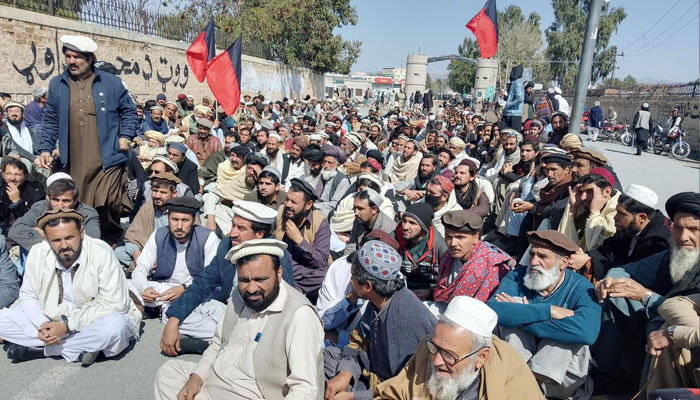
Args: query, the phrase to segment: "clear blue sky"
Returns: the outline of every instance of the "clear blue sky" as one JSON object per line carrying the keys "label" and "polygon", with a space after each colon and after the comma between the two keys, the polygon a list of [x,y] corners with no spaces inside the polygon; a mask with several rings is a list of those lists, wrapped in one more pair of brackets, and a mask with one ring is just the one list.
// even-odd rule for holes
{"label": "clear blue sky", "polygon": [[[405,67],[407,52],[417,52],[421,45],[423,53],[433,56],[455,53],[465,36],[474,37],[465,25],[483,6],[486,0],[352,0],[351,4],[356,7],[359,17],[359,24],[335,30],[347,40],[359,40],[363,42],[360,56],[352,68],[353,72],[377,72],[383,67]],[[612,0],[611,5],[625,8],[627,16],[609,42],[618,46],[618,51],[624,51],[626,57],[619,57],[616,76],[623,77],[629,74],[644,82],[688,82],[699,78],[700,38],[698,14],[700,9],[697,0]],[[553,17],[551,2],[547,0],[509,1],[501,0],[496,3],[500,11],[510,4],[518,4],[526,16],[533,11],[538,12],[542,18],[541,27],[543,31],[552,23]],[[428,64],[431,77],[446,77],[448,61]],[[667,15],[643,37],[641,36],[671,7],[673,7]]]}

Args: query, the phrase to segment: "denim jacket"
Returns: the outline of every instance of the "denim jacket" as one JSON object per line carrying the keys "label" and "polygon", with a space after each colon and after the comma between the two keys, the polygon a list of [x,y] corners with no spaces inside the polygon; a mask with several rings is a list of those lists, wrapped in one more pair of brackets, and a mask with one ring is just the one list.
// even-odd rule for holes
{"label": "denim jacket", "polygon": [[[102,162],[104,169],[126,162],[128,158],[126,152],[120,151],[119,138],[124,138],[131,140],[136,136],[138,127],[136,107],[121,79],[107,72],[95,70],[95,76],[92,87],[92,94],[94,99]],[[52,152],[58,143],[61,163],[64,167],[68,166],[69,159],[70,80],[68,70],[50,80],[48,97],[43,117],[39,141],[39,152]]]}

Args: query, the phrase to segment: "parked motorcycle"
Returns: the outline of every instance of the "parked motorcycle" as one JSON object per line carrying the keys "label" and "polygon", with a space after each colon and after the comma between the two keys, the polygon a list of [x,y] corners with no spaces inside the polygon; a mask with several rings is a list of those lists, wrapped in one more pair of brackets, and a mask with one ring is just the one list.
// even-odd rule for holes
{"label": "parked motorcycle", "polygon": [[665,134],[663,127],[657,125],[654,131],[652,145],[654,154],[660,154],[664,152],[669,152],[673,157],[680,158],[685,158],[689,156],[691,151],[690,144],[682,139],[685,135],[685,131],[678,129]]}

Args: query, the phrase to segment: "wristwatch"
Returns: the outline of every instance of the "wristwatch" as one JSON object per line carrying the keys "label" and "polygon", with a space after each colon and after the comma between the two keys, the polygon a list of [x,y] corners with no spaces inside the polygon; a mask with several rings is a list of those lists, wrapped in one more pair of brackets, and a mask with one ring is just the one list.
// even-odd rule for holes
{"label": "wristwatch", "polygon": [[653,294],[654,293],[650,290],[648,290],[643,296],[641,300],[641,303],[646,307],[649,301]]}
{"label": "wristwatch", "polygon": [[182,283],[181,286],[186,290],[188,286],[184,283]]}
{"label": "wristwatch", "polygon": [[676,325],[672,325],[668,327],[667,327],[666,331],[667,331],[671,343],[674,343],[673,335],[676,328]]}
{"label": "wristwatch", "polygon": [[66,328],[67,332],[67,334],[71,335],[75,333],[77,332],[72,330],[71,330],[69,326],[68,319],[69,318],[65,315],[61,315],[61,318]]}

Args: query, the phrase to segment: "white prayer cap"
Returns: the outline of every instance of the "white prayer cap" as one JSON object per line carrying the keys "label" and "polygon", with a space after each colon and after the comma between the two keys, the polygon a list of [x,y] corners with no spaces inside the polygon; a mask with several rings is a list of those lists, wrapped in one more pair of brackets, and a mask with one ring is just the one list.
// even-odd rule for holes
{"label": "white prayer cap", "polygon": [[183,143],[185,142],[185,138],[177,134],[171,134],[167,136],[165,140],[166,143]]}
{"label": "white prayer cap", "polygon": [[629,197],[651,208],[656,209],[658,201],[658,195],[652,190],[644,186],[636,184],[630,184],[625,191],[624,194]]}
{"label": "white prayer cap", "polygon": [[48,177],[46,183],[47,187],[51,185],[54,182],[60,179],[67,179],[73,181],[72,177],[68,174],[64,172],[58,172],[53,174]]}
{"label": "white prayer cap", "polygon": [[269,133],[268,138],[269,139],[273,138],[278,140],[278,142],[281,142],[282,140],[281,136],[277,133],[273,131],[272,133]]}
{"label": "white prayer cap", "polygon": [[554,91],[556,94],[560,94],[560,95],[562,94],[562,90],[558,87],[554,87]]}
{"label": "white prayer cap", "polygon": [[265,205],[256,202],[241,200],[233,201],[232,210],[234,215],[250,221],[269,225],[274,223],[278,213],[276,210]]}
{"label": "white prayer cap", "polygon": [[318,131],[316,134],[325,139],[329,139],[329,135],[324,131]]}
{"label": "white prayer cap", "polygon": [[431,114],[431,116],[430,114],[428,118],[429,120],[430,121],[434,121],[436,119],[435,115]]}
{"label": "white prayer cap", "polygon": [[322,137],[321,136],[320,134],[313,134],[309,135],[309,140],[312,141],[320,141]]}
{"label": "white prayer cap", "polygon": [[287,244],[281,241],[274,239],[252,239],[244,242],[232,248],[225,257],[227,259],[234,264],[241,258],[257,254],[266,254],[277,257],[281,259],[284,255],[284,251],[287,247]]}
{"label": "white prayer cap", "polygon": [[451,300],[444,313],[443,316],[452,322],[475,334],[486,337],[490,337],[497,324],[498,317],[496,313],[487,305],[483,302],[468,296],[457,296]]}
{"label": "white prayer cap", "polygon": [[177,174],[179,173],[179,169],[178,165],[164,155],[156,155],[152,160],[148,167],[150,167],[153,163],[157,162],[161,162],[165,164],[170,167],[173,172],[173,174]]}
{"label": "white prayer cap", "polygon": [[77,35],[63,35],[60,39],[63,44],[63,46],[71,50],[83,53],[94,53],[98,48],[98,46],[92,39],[85,36]]}

